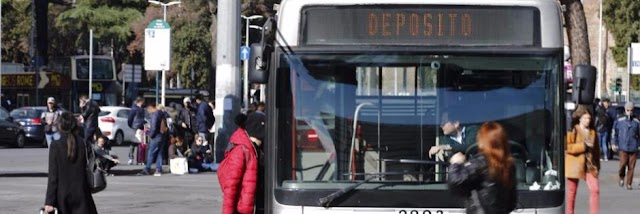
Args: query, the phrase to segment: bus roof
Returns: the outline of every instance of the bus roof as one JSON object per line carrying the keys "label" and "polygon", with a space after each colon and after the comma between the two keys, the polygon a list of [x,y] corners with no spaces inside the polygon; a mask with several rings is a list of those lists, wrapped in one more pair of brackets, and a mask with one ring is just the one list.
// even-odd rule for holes
{"label": "bus roof", "polygon": [[298,46],[300,41],[299,37],[301,34],[300,24],[301,18],[301,12],[304,7],[311,6],[333,6],[366,5],[443,5],[459,6],[462,5],[493,6],[499,7],[503,6],[526,7],[533,7],[538,8],[540,15],[540,44],[542,48],[563,48],[562,15],[559,3],[555,0],[494,0],[490,1],[484,0],[431,0],[426,2],[423,0],[283,0],[279,8],[278,15],[278,30],[281,32],[276,37],[279,44],[291,46]]}

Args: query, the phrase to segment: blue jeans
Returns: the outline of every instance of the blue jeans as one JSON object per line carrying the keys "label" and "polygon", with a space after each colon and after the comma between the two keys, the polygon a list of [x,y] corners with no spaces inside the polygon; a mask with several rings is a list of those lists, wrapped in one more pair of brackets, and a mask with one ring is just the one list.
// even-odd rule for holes
{"label": "blue jeans", "polygon": [[598,132],[598,138],[601,150],[603,154],[602,158],[604,159],[608,159],[608,152],[609,136],[609,132]]}
{"label": "blue jeans", "polygon": [[208,163],[202,162],[201,165],[202,168],[206,170],[209,169],[214,172],[217,171],[219,164],[217,163]]}
{"label": "blue jeans", "polygon": [[45,139],[47,142],[47,146],[50,147],[52,141],[60,139],[61,136],[60,136],[59,132],[54,132],[50,134],[45,134]]}
{"label": "blue jeans", "polygon": [[151,141],[149,149],[145,167],[144,166],[144,171],[149,172],[152,162],[153,164],[154,157],[158,156],[157,157],[156,162],[155,160],[156,166],[156,172],[162,172],[162,167],[163,157],[162,150],[165,144],[164,144],[162,135],[159,135],[154,138]]}

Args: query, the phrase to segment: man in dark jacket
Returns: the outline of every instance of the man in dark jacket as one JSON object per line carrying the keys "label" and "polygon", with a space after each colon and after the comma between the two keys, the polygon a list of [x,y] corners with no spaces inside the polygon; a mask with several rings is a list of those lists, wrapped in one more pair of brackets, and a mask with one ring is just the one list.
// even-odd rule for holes
{"label": "man in dark jacket", "polygon": [[604,161],[608,161],[609,157],[609,139],[614,119],[616,118],[611,118],[607,112],[610,108],[610,99],[606,98],[602,100],[602,105],[596,106],[595,116],[595,120],[596,130],[598,134],[598,139],[602,152],[602,156]]}
{"label": "man in dark jacket", "polygon": [[149,147],[146,165],[141,173],[138,173],[138,175],[149,175],[150,167],[155,158],[156,167],[156,171],[154,176],[161,176],[162,170],[162,166],[163,158],[162,151],[164,151],[165,144],[164,140],[165,138],[163,133],[161,133],[161,122],[163,118],[166,118],[166,113],[157,109],[155,104],[150,104],[146,110],[151,114],[150,127],[149,135],[151,139],[151,142]]}
{"label": "man in dark jacket", "polygon": [[214,114],[213,116],[213,111],[209,105],[204,101],[202,95],[198,94],[196,96],[197,110],[197,114],[196,118],[197,122],[197,130],[199,135],[203,137],[204,141],[204,145],[208,145],[207,138],[207,132],[208,134],[210,128],[214,125],[215,121]]}
{"label": "man in dark jacket", "polygon": [[[633,178],[634,170],[638,152],[640,129],[640,121],[633,116],[633,112],[634,106],[632,102],[627,102],[624,107],[625,111],[625,117],[620,118],[615,121],[614,126],[613,144],[612,147],[614,151],[619,150],[620,163],[619,172],[619,184],[621,187],[626,184],[626,188],[630,190]],[[625,180],[625,174],[626,176],[626,183]]]}
{"label": "man in dark jacket", "polygon": [[190,146],[193,141],[193,136],[195,132],[197,124],[195,117],[195,113],[192,109],[191,100],[188,96],[183,99],[183,108],[179,110],[178,115],[177,113],[175,122],[176,132],[176,136],[180,137]]}
{"label": "man in dark jacket", "polygon": [[440,145],[431,147],[429,151],[429,156],[435,155],[437,154],[441,159],[444,158],[444,152],[449,150],[451,155],[459,152],[465,153],[468,147],[476,143],[476,137],[478,130],[478,126],[463,126],[458,119],[453,118],[452,116],[444,112],[441,123],[441,128],[444,134],[445,135],[439,138]]}
{"label": "man in dark jacket", "polygon": [[93,138],[95,133],[98,129],[98,118],[100,111],[98,104],[94,101],[90,100],[87,95],[81,95],[79,101],[79,105],[82,112],[82,116],[84,120],[84,140],[87,142],[93,142]]}
{"label": "man in dark jacket", "polygon": [[127,122],[129,127],[135,130],[135,137],[137,141],[130,144],[129,153],[129,159],[128,164],[132,166],[133,162],[135,149],[138,146],[137,143],[144,143],[145,139],[144,130],[144,125],[146,122],[144,118],[145,114],[144,109],[144,98],[138,96],[135,101],[134,106],[133,104],[129,113]]}

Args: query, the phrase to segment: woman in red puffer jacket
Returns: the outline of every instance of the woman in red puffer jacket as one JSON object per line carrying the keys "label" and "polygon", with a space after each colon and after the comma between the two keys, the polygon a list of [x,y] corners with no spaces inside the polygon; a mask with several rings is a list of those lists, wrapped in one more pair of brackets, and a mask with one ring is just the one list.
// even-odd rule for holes
{"label": "woman in red puffer jacket", "polygon": [[218,176],[223,195],[223,214],[232,214],[236,213],[247,214],[254,212],[254,205],[258,171],[257,173],[258,164],[256,147],[250,140],[248,135],[245,130],[246,115],[240,114],[234,119],[239,128],[231,135],[229,146],[225,152],[225,159],[222,161],[218,170]]}

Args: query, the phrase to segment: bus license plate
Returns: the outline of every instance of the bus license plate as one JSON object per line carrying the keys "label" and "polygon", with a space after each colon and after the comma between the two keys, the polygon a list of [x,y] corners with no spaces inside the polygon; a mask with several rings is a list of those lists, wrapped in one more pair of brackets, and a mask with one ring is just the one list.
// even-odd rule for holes
{"label": "bus license plate", "polygon": [[437,210],[433,209],[429,210],[419,209],[399,209],[401,210],[396,210],[395,214],[445,214],[449,213],[442,210]]}

